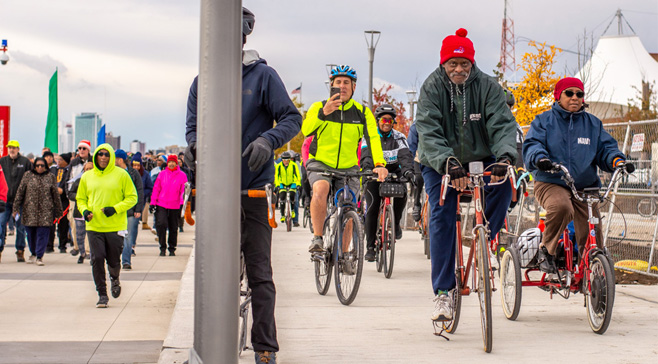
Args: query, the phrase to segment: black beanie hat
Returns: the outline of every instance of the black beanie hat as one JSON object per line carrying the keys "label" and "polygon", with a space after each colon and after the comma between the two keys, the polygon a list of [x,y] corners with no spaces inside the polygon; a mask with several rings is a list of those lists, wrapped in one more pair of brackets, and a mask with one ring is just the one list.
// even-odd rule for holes
{"label": "black beanie hat", "polygon": [[72,154],[70,153],[64,153],[59,155],[67,164],[71,164],[70,163],[72,157]]}

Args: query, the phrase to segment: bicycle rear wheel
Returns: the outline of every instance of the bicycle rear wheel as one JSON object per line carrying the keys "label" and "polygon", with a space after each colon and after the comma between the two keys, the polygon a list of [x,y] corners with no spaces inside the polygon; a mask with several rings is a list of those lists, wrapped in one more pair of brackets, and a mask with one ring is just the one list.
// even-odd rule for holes
{"label": "bicycle rear wheel", "polygon": [[378,229],[375,244],[375,252],[376,268],[377,272],[382,272],[384,265],[384,260],[382,244],[383,244],[383,237],[384,233],[382,223],[381,225],[382,217],[383,212],[384,214],[383,208],[380,208],[378,218],[377,217]]}
{"label": "bicycle rear wheel", "polygon": [[587,278],[588,288],[588,294],[585,296],[588,318],[591,329],[598,334],[603,334],[607,329],[611,320],[615,294],[615,281],[614,272],[608,260],[603,254],[600,253],[595,255],[590,266],[591,270]]}
{"label": "bicycle rear wheel", "polygon": [[651,198],[646,198],[641,200],[640,200],[637,206],[637,210],[639,214],[643,217],[650,217],[656,214],[656,211],[658,208],[657,204],[655,199]]}
{"label": "bicycle rear wheel", "polygon": [[385,211],[385,215],[383,231],[384,235],[382,251],[384,275],[387,279],[391,277],[393,268],[395,249],[395,239],[396,233],[395,229],[393,207],[392,205],[388,205]]}
{"label": "bicycle rear wheel", "polygon": [[473,267],[474,271],[473,273],[477,281],[477,288],[480,310],[484,349],[488,354],[492,349],[492,330],[491,297],[491,283],[488,251],[489,253],[488,240],[485,228],[481,226],[476,229],[476,241],[477,239],[476,256],[477,263]]}
{"label": "bicycle rear wheel", "polygon": [[241,254],[240,295],[239,320],[239,346],[238,355],[242,354],[242,351],[248,348],[247,342],[248,330],[248,323],[249,311],[251,300],[251,292],[249,288],[246,273],[246,268],[243,256]]}
{"label": "bicycle rear wheel", "polygon": [[315,279],[317,291],[321,295],[325,295],[328,291],[330,285],[332,269],[333,265],[331,245],[333,241],[333,238],[330,234],[330,220],[326,219],[324,226],[323,235],[323,240],[325,247],[325,253],[317,254],[313,256],[315,272]]}
{"label": "bicycle rear wheel", "polygon": [[520,310],[522,294],[522,283],[521,276],[520,259],[518,251],[515,247],[511,246],[504,252],[501,264],[500,276],[501,296],[502,305],[505,316],[510,320],[516,320]]}
{"label": "bicycle rear wheel", "polygon": [[[334,248],[336,265],[334,273],[336,291],[339,300],[342,304],[347,305],[351,304],[357,296],[364,264],[363,237],[364,234],[361,219],[355,210],[348,210],[344,214],[336,236]],[[345,228],[351,226],[352,230],[350,237],[350,241],[344,253],[342,247]]]}

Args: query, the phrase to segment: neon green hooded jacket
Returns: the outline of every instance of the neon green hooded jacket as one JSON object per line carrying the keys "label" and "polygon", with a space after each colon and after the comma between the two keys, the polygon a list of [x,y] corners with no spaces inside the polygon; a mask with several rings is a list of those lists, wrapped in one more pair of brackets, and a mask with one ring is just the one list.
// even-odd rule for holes
{"label": "neon green hooded jacket", "polygon": [[[125,170],[115,167],[115,153],[113,148],[107,143],[97,147],[93,155],[94,169],[82,175],[77,192],[76,200],[78,209],[83,213],[86,209],[93,213],[92,221],[86,222],[86,230],[98,232],[115,232],[127,229],[127,211],[138,203],[138,195],[129,173]],[[98,167],[97,154],[102,148],[110,152],[110,159],[107,167],[103,171]],[[114,207],[116,213],[109,217],[105,215],[102,210],[106,207]]]}

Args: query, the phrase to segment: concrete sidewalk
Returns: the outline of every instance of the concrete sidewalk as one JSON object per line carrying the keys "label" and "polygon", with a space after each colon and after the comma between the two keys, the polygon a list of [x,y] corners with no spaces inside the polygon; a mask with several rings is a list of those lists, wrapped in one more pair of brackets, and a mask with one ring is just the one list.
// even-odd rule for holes
{"label": "concrete sidewalk", "polygon": [[[288,234],[281,226],[273,232],[273,266],[277,291],[276,316],[280,349],[277,363],[431,363],[444,362],[457,363],[476,362],[499,363],[572,361],[586,363],[645,363],[658,361],[658,286],[626,286],[618,285],[612,323],[604,335],[594,334],[589,327],[582,294],[565,300],[557,296],[550,300],[548,293],[532,287],[524,287],[521,313],[516,322],[509,321],[503,316],[499,291],[493,295],[494,333],[493,353],[487,354],[483,351],[477,296],[464,297],[461,321],[455,335],[448,335],[450,342],[435,335],[429,316],[433,308],[429,262],[423,254],[423,245],[417,232],[407,231],[397,245],[394,273],[390,280],[375,271],[374,263],[367,263],[357,298],[351,306],[342,306],[336,297],[333,284],[327,296],[320,296],[315,289],[312,264],[307,252],[310,236],[308,229],[296,228]],[[164,349],[159,364],[183,363],[191,346],[193,311],[193,300],[186,299],[185,303],[179,302],[167,342],[171,349]],[[242,354],[239,363],[254,363],[253,352],[249,350]],[[194,273],[191,269],[183,279]]]}
{"label": "concrete sidewalk", "polygon": [[182,275],[193,245],[194,227],[185,226],[186,231],[178,236],[178,248],[175,257],[159,257],[159,247],[150,231],[140,230],[137,241],[136,256],[132,258],[132,271],[121,271],[122,294],[117,300],[110,297],[109,309],[94,308],[98,298],[87,259],[84,264],[77,264],[77,258],[69,254],[51,253],[44,256],[45,266],[40,267],[32,264],[17,263],[15,258],[14,237],[10,236],[0,264],[0,363],[24,364],[31,363],[154,363],[158,360],[177,298]]}

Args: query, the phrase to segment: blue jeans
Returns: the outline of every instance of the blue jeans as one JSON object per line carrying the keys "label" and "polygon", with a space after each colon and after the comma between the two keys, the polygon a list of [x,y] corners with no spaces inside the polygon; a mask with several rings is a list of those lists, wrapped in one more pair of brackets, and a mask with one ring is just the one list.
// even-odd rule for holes
{"label": "blue jeans", "polygon": [[128,216],[127,221],[128,224],[127,227],[128,232],[124,238],[124,241],[122,255],[122,264],[131,264],[131,260],[133,245],[135,244],[138,233],[138,229],[140,221],[140,219],[134,217],[134,216]]}
{"label": "blue jeans", "polygon": [[[440,207],[440,198],[442,175],[430,167],[421,166],[426,189],[429,199],[431,210],[429,227],[430,239],[431,277],[433,290],[436,295],[439,290],[449,290],[455,287],[455,283],[456,225],[457,191],[450,187],[446,194],[444,205]],[[496,236],[503,224],[512,196],[511,185],[507,182],[500,185],[484,187],[485,205],[485,215],[491,231],[491,237]],[[489,177],[485,177],[485,182],[489,183]]]}
{"label": "blue jeans", "polygon": [[[5,243],[7,230],[7,224],[9,219],[13,219],[12,215],[13,209],[13,203],[7,203],[5,207],[5,211],[0,214],[0,253],[4,250]],[[23,217],[19,217],[15,224],[16,228],[16,235],[15,246],[17,251],[25,250],[26,245],[25,240],[26,237],[25,228],[21,221]],[[22,215],[22,208],[19,213]]]}

